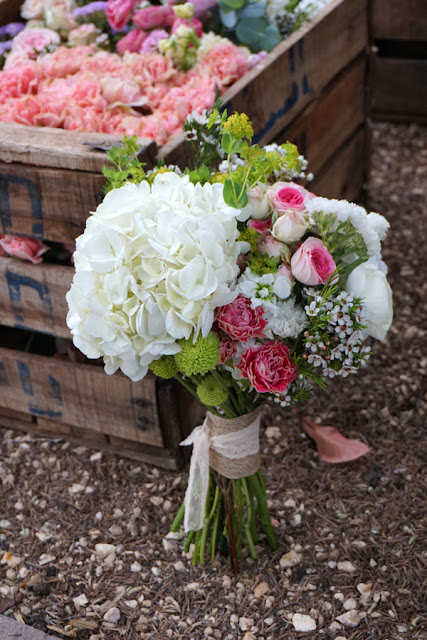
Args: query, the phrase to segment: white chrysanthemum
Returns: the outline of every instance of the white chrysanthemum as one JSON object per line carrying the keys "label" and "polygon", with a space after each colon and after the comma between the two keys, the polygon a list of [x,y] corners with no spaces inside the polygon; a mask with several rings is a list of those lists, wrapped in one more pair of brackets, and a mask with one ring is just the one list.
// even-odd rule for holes
{"label": "white chrysanthemum", "polygon": [[278,302],[274,305],[269,306],[264,313],[264,318],[268,323],[265,330],[267,337],[272,338],[275,336],[281,338],[297,338],[299,335],[309,324],[304,308],[297,304],[293,298],[282,302]]}
{"label": "white chrysanthemum", "polygon": [[162,355],[178,353],[179,349],[176,340],[200,333],[205,337],[211,329],[214,309],[232,301],[238,295],[229,289],[238,274],[236,263],[239,250],[236,210],[224,204],[222,184],[192,185],[187,177],[165,172],[157,176],[151,186],[145,181],[137,185],[129,184],[110,192],[87,222],[85,232],[78,239],[74,256],[76,272],[67,300],[69,307],[67,323],[73,335],[74,344],[89,358],[104,357],[106,373],[113,373],[119,368],[133,380],[142,380],[150,363]]}

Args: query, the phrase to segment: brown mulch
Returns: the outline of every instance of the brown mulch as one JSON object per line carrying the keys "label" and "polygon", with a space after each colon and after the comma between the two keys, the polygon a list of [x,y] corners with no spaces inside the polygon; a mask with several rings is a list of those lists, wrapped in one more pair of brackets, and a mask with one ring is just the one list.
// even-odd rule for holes
{"label": "brown mulch", "polygon": [[[269,500],[280,544],[275,554],[260,548],[258,561],[243,558],[240,577],[232,577],[225,558],[218,558],[213,565],[194,568],[182,552],[181,543],[164,537],[186,489],[186,473],[168,472],[81,447],[0,429],[0,560],[0,612],[64,639],[107,640],[165,639],[272,640],[283,638],[345,638],[349,640],[427,640],[426,572],[427,526],[426,438],[427,302],[426,253],[427,129],[420,126],[376,124],[373,131],[373,158],[368,194],[368,207],[387,215],[393,227],[383,250],[394,294],[395,320],[385,342],[374,344],[374,356],[360,375],[335,382],[306,407],[305,414],[340,428],[345,435],[367,441],[373,451],[355,463],[335,466],[321,462],[311,441],[302,433],[296,412],[270,412],[265,423],[282,427],[280,432],[271,428],[262,439]],[[295,612],[310,616],[318,624],[315,632],[296,632],[291,621]],[[354,626],[345,626],[335,619],[350,609]],[[282,556],[292,550],[292,567],[279,566]],[[94,546],[101,542],[114,546],[106,549]]]}

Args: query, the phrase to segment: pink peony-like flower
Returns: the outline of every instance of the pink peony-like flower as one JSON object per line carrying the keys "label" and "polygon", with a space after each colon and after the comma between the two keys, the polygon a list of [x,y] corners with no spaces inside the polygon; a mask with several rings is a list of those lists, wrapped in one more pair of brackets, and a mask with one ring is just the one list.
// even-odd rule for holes
{"label": "pink peony-like flower", "polygon": [[230,359],[237,351],[237,346],[239,343],[230,339],[226,338],[226,339],[221,340],[219,346],[221,360],[219,362],[223,363]]}
{"label": "pink peony-like flower", "polygon": [[89,56],[97,49],[92,45],[87,46],[81,46],[69,48],[67,47],[59,47],[52,53],[41,57],[37,62],[37,66],[40,72],[40,75],[46,78],[64,77],[76,73],[83,65],[85,60],[90,60],[93,58]]}
{"label": "pink peony-like flower", "polygon": [[0,102],[10,98],[14,98],[19,97],[24,94],[36,93],[39,76],[37,65],[34,61],[26,60],[17,64],[15,68],[0,72]]}
{"label": "pink peony-like flower", "polygon": [[149,30],[160,27],[171,26],[175,19],[175,14],[172,8],[166,5],[161,6],[154,6],[142,8],[134,14],[133,21],[138,28],[145,30]]}
{"label": "pink peony-like flower", "polygon": [[106,15],[109,25],[114,29],[120,31],[129,23],[138,0],[108,0],[106,7]]}
{"label": "pink peony-like flower", "polygon": [[297,371],[295,363],[290,357],[289,348],[278,340],[272,340],[262,344],[258,344],[250,347],[243,353],[238,368],[244,377],[249,379],[253,387],[260,393],[283,393],[291,382],[297,377]]}
{"label": "pink peony-like flower", "polygon": [[185,19],[185,18],[176,17],[172,25],[172,33],[176,32],[179,26],[183,25],[190,28],[194,29],[195,32],[198,38],[201,38],[203,31],[203,26],[201,22],[196,18]]}
{"label": "pink peony-like flower", "polygon": [[264,330],[267,325],[267,321],[263,319],[264,313],[263,307],[252,308],[250,300],[242,296],[238,296],[235,300],[227,305],[218,308],[216,312],[216,320],[218,327],[226,333],[233,340],[245,342],[250,338],[255,337],[265,338]]}
{"label": "pink peony-like flower", "polygon": [[38,53],[42,51],[50,45],[56,45],[60,43],[60,38],[59,34],[52,30],[45,28],[27,28],[22,31],[13,39],[12,52],[21,54],[25,54],[29,58],[36,58]]}
{"label": "pink peony-like flower", "polygon": [[292,257],[291,262],[291,267],[292,273],[296,280],[304,284],[311,285],[324,284],[336,269],[336,265],[330,253],[324,244],[320,239],[313,237],[308,237]]}
{"label": "pink peony-like flower", "polygon": [[147,37],[142,44],[140,49],[140,53],[145,53],[154,52],[158,51],[158,45],[161,40],[169,38],[168,32],[163,29],[154,29]]}
{"label": "pink peony-like flower", "polygon": [[295,183],[278,182],[266,192],[274,210],[279,213],[292,209],[299,211],[305,211],[307,201],[315,197],[303,187]]}
{"label": "pink peony-like flower", "polygon": [[34,264],[40,264],[43,260],[41,256],[50,249],[40,240],[5,234],[0,234],[0,246],[3,252],[3,255],[7,255],[31,262]]}
{"label": "pink peony-like flower", "polygon": [[117,44],[117,52],[123,56],[127,51],[132,53],[139,52],[143,43],[147,37],[147,33],[138,29],[131,29]]}
{"label": "pink peony-like flower", "polygon": [[117,103],[127,104],[133,106],[141,106],[147,102],[147,100],[142,94],[139,85],[131,79],[113,78],[115,77],[107,76],[100,80],[100,84],[103,97],[109,105]]}

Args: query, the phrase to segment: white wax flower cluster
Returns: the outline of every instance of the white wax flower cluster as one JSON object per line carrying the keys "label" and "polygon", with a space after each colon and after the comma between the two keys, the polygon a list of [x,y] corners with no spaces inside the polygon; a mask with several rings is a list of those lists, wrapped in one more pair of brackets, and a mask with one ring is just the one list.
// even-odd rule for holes
{"label": "white wax flower cluster", "polygon": [[67,323],[73,335],[74,344],[89,358],[104,358],[106,372],[112,374],[119,368],[135,382],[146,375],[149,364],[163,355],[173,355],[181,350],[176,341],[181,338],[197,337],[200,331],[205,338],[213,323],[215,308],[229,303],[237,296],[230,288],[238,273],[236,262],[240,248],[236,219],[237,211],[224,203],[222,184],[192,185],[187,177],[170,172],[156,176],[151,187],[146,180],[137,185],[129,184],[109,192],[94,214],[88,219],[84,233],[78,238],[74,256],[76,272],[67,299],[69,307]]}

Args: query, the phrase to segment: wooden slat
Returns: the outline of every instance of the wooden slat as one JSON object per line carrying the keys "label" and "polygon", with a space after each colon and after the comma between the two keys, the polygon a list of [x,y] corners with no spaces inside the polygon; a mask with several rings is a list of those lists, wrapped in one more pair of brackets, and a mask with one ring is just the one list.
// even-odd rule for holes
{"label": "wooden slat", "polygon": [[[104,165],[111,164],[106,155],[106,151],[113,146],[117,146],[122,140],[122,136],[108,134],[70,131],[46,127],[30,127],[16,123],[0,122],[0,162],[18,162],[30,165],[95,172],[101,172]],[[141,138],[137,140],[140,146],[139,159],[151,168],[156,152],[156,143],[152,140]]]}
{"label": "wooden slat", "polygon": [[0,406],[0,426],[8,429],[19,430],[38,436],[54,439],[60,438],[74,443],[96,449],[104,450],[108,452],[158,466],[170,470],[176,470],[181,463],[179,459],[166,449],[130,441],[123,438],[108,435],[43,418],[38,418],[34,421],[29,421],[25,418],[25,414],[12,416]]}
{"label": "wooden slat", "polygon": [[427,5],[426,0],[372,0],[371,5],[372,16],[371,18],[373,39],[409,40],[422,41],[427,41]]}
{"label": "wooden slat", "polygon": [[427,120],[427,60],[421,60],[401,59],[374,57],[373,62],[372,109],[374,116],[378,118],[386,118],[396,116],[406,118],[407,120],[418,119]]}
{"label": "wooden slat", "polygon": [[314,180],[310,185],[310,189],[318,196],[356,201],[363,187],[364,181],[364,157],[365,135],[364,128],[360,128],[344,146],[337,152],[326,166],[316,176]]}
{"label": "wooden slat", "polygon": [[11,258],[1,257],[0,262],[0,324],[8,326],[38,331],[59,337],[70,338],[70,333],[65,321],[68,310],[65,295],[71,285],[74,269],[69,267],[47,264],[35,265]]}
{"label": "wooden slat", "polygon": [[[281,43],[259,64],[230,88],[223,96],[223,103],[229,112],[237,111],[247,113],[254,126],[255,134],[254,142],[262,144],[272,141],[311,101],[315,100],[326,85],[367,47],[368,42],[367,19],[367,0],[332,0],[311,22],[305,25]],[[159,150],[159,154],[166,156],[167,161],[179,160],[179,146],[184,144],[182,135],[166,147]]]}
{"label": "wooden slat", "polygon": [[20,20],[20,8],[23,2],[19,0],[0,0],[0,25],[2,25],[12,21]]}
{"label": "wooden slat", "polygon": [[365,119],[365,89],[364,84],[366,61],[363,56],[357,60],[323,91],[319,98],[309,105],[275,140],[279,143],[290,141],[297,145],[300,151],[308,161],[308,171],[313,172],[315,176],[351,135],[358,129]]}
{"label": "wooden slat", "polygon": [[47,240],[62,242],[74,242],[75,238],[84,230],[85,222],[90,212],[96,209],[97,205],[102,199],[105,179],[101,174],[84,171],[46,168],[14,163],[0,163],[0,232],[26,235]]}
{"label": "wooden slat", "polygon": [[163,447],[163,441],[158,418],[154,376],[148,375],[142,382],[134,383],[121,374],[107,376],[102,368],[95,365],[83,365],[0,347],[0,406],[63,423],[141,443]]}

